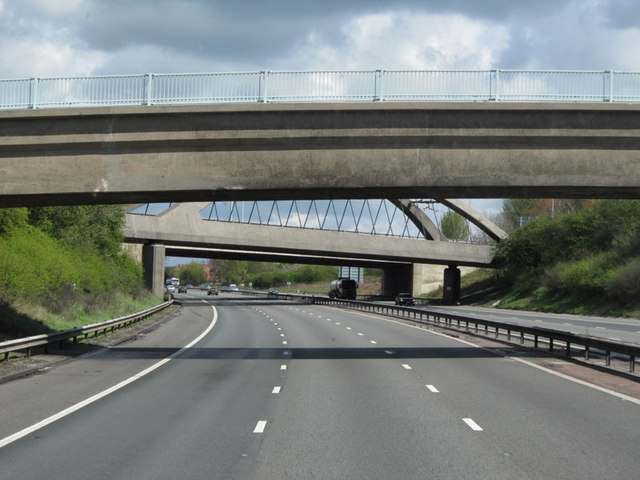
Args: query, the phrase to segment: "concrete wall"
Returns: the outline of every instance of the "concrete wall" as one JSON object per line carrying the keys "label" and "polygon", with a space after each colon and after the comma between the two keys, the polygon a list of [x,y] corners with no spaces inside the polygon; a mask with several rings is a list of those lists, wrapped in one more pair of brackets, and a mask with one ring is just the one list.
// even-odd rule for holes
{"label": "concrete wall", "polygon": [[1,158],[0,207],[36,205],[252,199],[353,198],[483,198],[525,197],[640,198],[640,104],[412,103],[381,102],[368,104],[272,104],[132,107],[0,111],[0,150]]}

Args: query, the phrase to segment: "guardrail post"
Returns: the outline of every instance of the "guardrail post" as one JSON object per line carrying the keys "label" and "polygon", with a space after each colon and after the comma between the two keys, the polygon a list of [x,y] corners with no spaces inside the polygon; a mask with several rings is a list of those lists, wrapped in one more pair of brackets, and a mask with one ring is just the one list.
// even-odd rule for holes
{"label": "guardrail post", "polygon": [[588,345],[586,346],[585,347],[585,361],[589,361],[590,359],[590,350]]}
{"label": "guardrail post", "polygon": [[534,348],[538,348],[538,340],[539,338],[537,334],[534,334]]}
{"label": "guardrail post", "polygon": [[613,70],[610,70],[606,73],[608,73],[609,84],[608,93],[608,102],[613,102],[614,100],[614,74]]}
{"label": "guardrail post", "polygon": [[607,367],[610,366],[611,362],[611,353],[608,349],[606,352],[606,365]]}
{"label": "guardrail post", "polygon": [[635,372],[635,356],[633,355],[630,356],[629,370],[631,373]]}
{"label": "guardrail post", "polygon": [[570,357],[571,355],[571,344],[568,340],[566,343],[566,356]]}

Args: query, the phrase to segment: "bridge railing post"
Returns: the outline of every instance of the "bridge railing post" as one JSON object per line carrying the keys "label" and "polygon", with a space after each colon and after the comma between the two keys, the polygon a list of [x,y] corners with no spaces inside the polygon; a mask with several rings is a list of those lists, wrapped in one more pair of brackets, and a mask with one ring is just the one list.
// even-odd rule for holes
{"label": "bridge railing post", "polygon": [[152,105],[153,94],[152,90],[153,84],[153,74],[149,72],[146,76],[145,88],[146,92],[145,99],[145,105]]}
{"label": "bridge railing post", "polygon": [[385,72],[385,70],[375,70],[374,94],[373,101],[378,102],[384,101],[383,92],[383,87]]}
{"label": "bridge railing post", "polygon": [[259,98],[258,103],[268,103],[268,85],[269,71],[261,71],[259,79]]}
{"label": "bridge railing post", "polygon": [[31,80],[31,84],[29,100],[29,108],[32,109],[37,109],[38,107],[38,88],[39,78],[34,76]]}
{"label": "bridge railing post", "polygon": [[[605,76],[606,79],[608,76],[608,102],[613,102],[614,100],[614,72],[613,70],[609,70]],[[605,94],[606,96],[606,91]]]}
{"label": "bridge railing post", "polygon": [[495,69],[491,71],[490,79],[491,77],[489,88],[490,92],[489,93],[489,101],[501,101],[499,96],[500,92],[499,84],[500,80],[500,69]]}

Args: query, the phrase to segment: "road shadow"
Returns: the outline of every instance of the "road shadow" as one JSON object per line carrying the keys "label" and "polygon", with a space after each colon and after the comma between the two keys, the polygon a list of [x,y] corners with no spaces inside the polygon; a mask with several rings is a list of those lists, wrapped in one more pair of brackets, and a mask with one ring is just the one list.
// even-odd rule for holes
{"label": "road shadow", "polygon": [[[460,347],[406,347],[320,348],[189,348],[180,354],[179,359],[204,360],[235,359],[247,360],[264,359],[273,359],[282,360],[282,358],[315,360],[336,359],[364,359],[403,358],[407,359],[479,358],[486,358],[501,356],[497,348],[494,350],[462,346]],[[111,359],[164,359],[177,352],[178,348],[141,348],[115,347],[90,358]]]}

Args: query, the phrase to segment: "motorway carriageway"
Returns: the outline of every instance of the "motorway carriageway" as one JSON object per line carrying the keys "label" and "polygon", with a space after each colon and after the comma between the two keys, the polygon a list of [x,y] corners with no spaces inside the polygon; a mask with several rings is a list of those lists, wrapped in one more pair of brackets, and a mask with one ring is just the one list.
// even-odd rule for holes
{"label": "motorway carriageway", "polygon": [[24,480],[45,477],[49,479],[366,479],[535,479],[636,478],[640,469],[637,442],[640,425],[640,401],[573,382],[516,358],[509,358],[444,335],[365,314],[320,306],[233,297],[231,293],[209,298],[198,292],[188,296],[179,314],[143,337],[57,366],[44,373],[0,385],[0,479]]}
{"label": "motorway carriageway", "polygon": [[640,344],[640,320],[634,318],[612,317],[602,317],[582,315],[560,314],[469,306],[442,306],[419,305],[418,308],[424,308],[431,311],[471,317],[523,326],[544,328],[601,338],[620,342]]}

